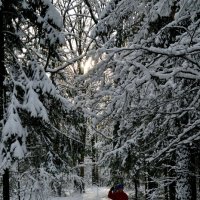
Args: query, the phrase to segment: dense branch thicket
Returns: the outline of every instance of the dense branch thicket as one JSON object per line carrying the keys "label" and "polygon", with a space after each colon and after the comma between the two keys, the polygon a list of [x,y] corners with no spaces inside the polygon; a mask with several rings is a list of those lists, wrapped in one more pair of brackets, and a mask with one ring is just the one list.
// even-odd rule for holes
{"label": "dense branch thicket", "polygon": [[[139,180],[146,184],[146,198],[153,199],[197,199],[199,172],[198,168],[199,148],[199,59],[199,28],[200,4],[196,1],[172,1],[132,1],[126,0],[122,1],[110,1],[92,32],[92,36],[101,47],[96,51],[97,64],[88,75],[87,84],[92,84],[88,93],[91,97],[87,105],[96,117],[93,126],[97,126],[102,133],[113,140],[106,140],[101,147],[102,154],[99,163],[111,167],[118,166],[113,172],[113,182],[126,176],[127,183],[134,182],[138,188],[137,181]],[[104,40],[101,35],[105,35]]]}
{"label": "dense branch thicket", "polygon": [[[194,200],[199,199],[200,137],[200,107],[199,102],[200,92],[200,2],[195,0],[112,0],[106,1],[100,0],[61,0],[56,2],[48,0],[6,0],[0,0],[0,110],[0,171],[3,176],[4,194],[4,200],[10,199],[5,188],[10,185],[13,198],[48,199],[49,191],[59,196],[64,195],[63,185],[68,192],[72,188],[83,192],[89,180],[85,180],[87,170],[91,169],[92,178],[92,184],[114,184],[122,181],[134,191],[135,199]],[[9,176],[9,170],[15,179],[11,185],[6,181]]]}

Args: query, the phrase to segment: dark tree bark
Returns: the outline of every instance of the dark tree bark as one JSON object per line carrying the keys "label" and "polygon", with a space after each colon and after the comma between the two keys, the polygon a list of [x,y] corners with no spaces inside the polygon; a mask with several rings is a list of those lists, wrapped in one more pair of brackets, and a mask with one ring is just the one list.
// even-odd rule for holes
{"label": "dark tree bark", "polygon": [[3,200],[9,200],[10,199],[10,195],[9,182],[9,169],[7,169],[4,171],[3,178]]}
{"label": "dark tree bark", "polygon": [[169,199],[171,200],[175,200],[176,198],[176,192],[175,187],[176,189],[176,185],[175,181],[173,182],[169,185]]}
{"label": "dark tree bark", "polygon": [[192,198],[191,199],[193,200],[197,200],[197,179],[195,174],[196,174],[195,170],[196,162],[197,153],[194,151],[197,149],[191,149],[190,156],[190,181]]}
{"label": "dark tree bark", "polygon": [[135,191],[135,200],[138,200],[138,191],[139,181],[136,179],[134,179]]}
{"label": "dark tree bark", "polygon": [[[4,63],[5,57],[5,52],[4,45],[5,47],[4,40],[5,40],[3,31],[4,32],[6,24],[5,25],[6,21],[3,19],[5,18],[4,15],[5,9],[4,11],[3,6],[5,3],[3,0],[2,3],[3,4],[0,10],[0,120],[3,120],[4,114],[5,96],[5,88],[3,84],[6,75],[6,71]],[[3,176],[3,199],[5,200],[9,200],[10,198],[9,180],[9,169],[5,169]],[[7,3],[9,3],[8,1]]]}

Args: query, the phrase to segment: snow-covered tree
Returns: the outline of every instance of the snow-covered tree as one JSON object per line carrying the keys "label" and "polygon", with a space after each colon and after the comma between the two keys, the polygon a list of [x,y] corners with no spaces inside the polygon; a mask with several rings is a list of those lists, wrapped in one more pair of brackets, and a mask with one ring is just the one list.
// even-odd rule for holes
{"label": "snow-covered tree", "polygon": [[0,50],[1,80],[1,133],[0,137],[1,141],[0,148],[0,167],[1,171],[4,175],[4,199],[9,199],[9,186],[5,185],[8,180],[6,173],[11,166],[15,166],[18,160],[23,158],[27,152],[27,148],[26,144],[27,138],[31,137],[31,127],[37,126],[41,124],[50,124],[51,115],[59,110],[66,110],[70,109],[70,104],[60,93],[54,82],[50,78],[55,69],[61,65],[62,53],[60,46],[66,43],[62,30],[63,24],[63,20],[59,12],[49,0],[29,1],[24,0],[16,1],[10,0],[8,1],[2,0],[0,7],[0,24],[1,46]]}
{"label": "snow-covered tree", "polygon": [[[62,73],[62,89],[66,91],[69,95],[69,96],[73,101],[77,110],[73,112],[71,117],[66,117],[66,121],[73,126],[64,126],[71,135],[76,135],[76,140],[69,140],[70,145],[69,154],[72,159],[73,165],[79,179],[75,181],[75,187],[81,191],[84,191],[84,167],[85,169],[84,161],[85,157],[90,154],[90,150],[87,145],[93,143],[91,142],[85,141],[90,138],[93,140],[93,135],[87,127],[88,122],[87,117],[84,113],[79,102],[81,98],[81,93],[85,93],[87,89],[84,85],[82,80],[80,85],[76,84],[76,79],[83,75],[87,70],[90,57],[89,52],[96,47],[92,42],[92,39],[89,34],[94,24],[97,23],[99,11],[103,3],[99,1],[82,0],[72,1],[68,1],[64,0],[58,5],[64,18],[64,27],[66,39],[65,53],[65,58],[68,62],[68,67],[64,69],[65,77]],[[65,86],[72,82],[71,87]],[[95,164],[94,156],[92,159]],[[94,154],[94,149],[92,146],[93,152]]]}
{"label": "snow-covered tree", "polygon": [[[105,151],[103,152],[104,156],[101,161],[106,164],[110,164],[115,157],[121,162],[122,167],[119,171],[127,172],[125,167],[130,161],[132,174],[131,178],[135,177],[139,171],[148,173],[151,180],[149,183],[149,198],[153,199],[162,197],[162,190],[166,189],[166,197],[169,193],[169,189],[176,180],[177,186],[177,198],[181,200],[195,198],[196,195],[191,187],[191,181],[188,179],[194,179],[194,174],[197,176],[191,166],[195,164],[190,153],[199,151],[195,143],[199,143],[199,105],[198,101],[199,79],[199,11],[200,5],[198,1],[172,0],[168,1],[164,0],[152,1],[135,1],[124,0],[120,1],[110,1],[103,13],[101,18],[94,29],[92,35],[101,46],[96,52],[96,57],[100,58],[98,63],[95,68],[90,71],[88,75],[88,83],[92,84],[90,94],[91,100],[87,101],[87,105],[96,117],[93,124],[98,126],[107,138],[112,137],[112,129],[108,129],[109,126],[115,127],[119,121],[117,133],[118,138],[110,138],[116,141],[108,140],[104,145]],[[125,32],[128,30],[128,37],[125,37],[123,46],[118,46],[116,42],[118,37],[119,29],[119,25],[123,25],[121,31]],[[180,170],[180,161],[183,165],[182,166],[187,172],[186,176],[184,170]],[[102,40],[102,35],[109,36],[104,40]],[[170,161],[176,157],[177,163]],[[114,144],[114,150],[108,147]],[[165,170],[167,170],[166,176],[163,180]],[[150,186],[151,181],[156,184]],[[173,171],[173,176],[168,174]],[[97,91],[93,90],[96,85]]]}

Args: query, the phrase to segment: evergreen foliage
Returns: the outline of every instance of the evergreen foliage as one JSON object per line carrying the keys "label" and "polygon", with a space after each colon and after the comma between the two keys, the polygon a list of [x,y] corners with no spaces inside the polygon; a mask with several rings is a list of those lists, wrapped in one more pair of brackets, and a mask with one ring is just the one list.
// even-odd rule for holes
{"label": "evergreen foliage", "polygon": [[[49,0],[30,1],[22,0],[17,1],[11,0],[7,1],[1,0],[0,17],[1,26],[0,30],[1,38],[1,89],[3,95],[1,97],[1,114],[0,157],[0,169],[7,185],[9,178],[5,176],[7,171],[10,169],[22,174],[36,170],[31,177],[34,186],[41,177],[37,178],[39,168],[46,164],[51,165],[51,159],[53,154],[53,166],[44,169],[53,173],[52,167],[59,169],[60,165],[59,161],[68,160],[60,154],[61,147],[49,148],[56,140],[56,131],[46,127],[59,127],[58,119],[62,118],[63,114],[68,113],[71,109],[71,104],[60,91],[56,81],[52,79],[52,71],[61,65],[62,47],[65,43],[65,37],[63,31],[63,19],[58,10]],[[4,200],[9,199],[9,188],[4,184]],[[31,188],[26,192],[31,195]],[[27,159],[20,162],[18,161],[24,159],[25,155]],[[34,169],[27,170],[31,165]]]}
{"label": "evergreen foliage", "polygon": [[[162,198],[164,188],[167,196],[169,194],[170,186],[177,180],[177,199],[192,199],[192,188],[189,179],[194,179],[194,175],[195,171],[190,168],[193,164],[189,159],[183,158],[187,154],[176,150],[181,146],[189,152],[193,149],[194,151],[198,151],[194,144],[199,143],[199,105],[198,101],[199,79],[199,66],[198,62],[199,56],[199,2],[195,1],[166,1],[162,0],[158,1],[125,1],[110,1],[98,23],[91,34],[101,46],[97,51],[95,57],[100,58],[95,68],[91,70],[88,76],[88,83],[96,84],[97,92],[93,90],[91,100],[87,104],[95,116],[94,125],[100,127],[102,132],[108,137],[112,137],[113,130],[115,131],[115,124],[119,123],[117,134],[113,135],[113,142],[106,141],[101,162],[112,168],[116,163],[113,164],[113,159],[120,160],[121,166],[119,171],[129,175],[130,179],[134,180],[134,177],[138,177],[138,173],[142,172],[143,176],[147,175],[150,179],[146,179],[149,199]],[[132,33],[122,39],[122,46],[117,45],[118,32],[120,25],[123,37],[127,26],[131,27]],[[178,178],[184,174],[184,170],[178,170],[180,158],[188,174],[188,178],[184,180],[184,187],[183,184],[183,178]],[[176,169],[176,176],[170,177],[169,172],[175,173],[174,169]],[[108,36],[104,42],[102,39],[101,34]],[[177,163],[171,162],[175,155]],[[110,133],[106,130],[113,124],[113,128],[109,128]],[[160,169],[167,170],[166,175]],[[183,147],[189,145],[188,149]],[[113,146],[113,151],[109,146]]]}

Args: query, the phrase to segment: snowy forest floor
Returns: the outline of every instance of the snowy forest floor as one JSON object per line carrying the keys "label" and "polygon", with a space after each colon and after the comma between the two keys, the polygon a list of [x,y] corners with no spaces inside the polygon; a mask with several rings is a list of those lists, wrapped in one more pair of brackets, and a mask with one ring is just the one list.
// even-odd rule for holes
{"label": "snowy forest floor", "polygon": [[91,187],[93,188],[88,188],[84,194],[76,193],[71,195],[67,197],[53,197],[49,200],[108,200],[107,196],[109,189],[110,188],[102,187]]}

